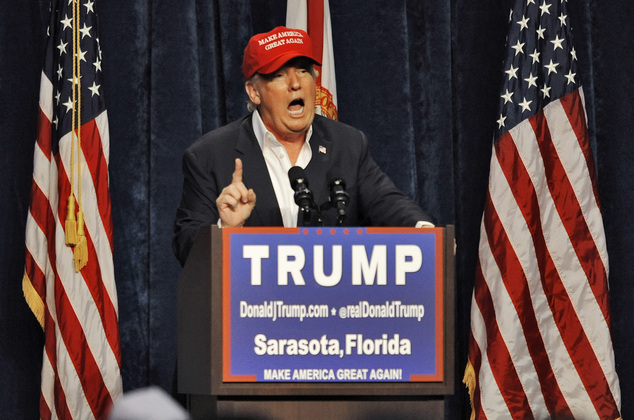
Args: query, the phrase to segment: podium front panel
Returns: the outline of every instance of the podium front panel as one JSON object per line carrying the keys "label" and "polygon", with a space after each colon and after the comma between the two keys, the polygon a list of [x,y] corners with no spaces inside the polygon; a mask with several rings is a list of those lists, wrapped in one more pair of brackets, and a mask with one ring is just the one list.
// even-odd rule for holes
{"label": "podium front panel", "polygon": [[391,396],[453,394],[453,228],[418,229],[408,228],[258,228],[224,229],[211,228],[211,244],[205,271],[211,275],[209,343],[211,394],[219,396],[277,395],[281,396],[374,395]]}

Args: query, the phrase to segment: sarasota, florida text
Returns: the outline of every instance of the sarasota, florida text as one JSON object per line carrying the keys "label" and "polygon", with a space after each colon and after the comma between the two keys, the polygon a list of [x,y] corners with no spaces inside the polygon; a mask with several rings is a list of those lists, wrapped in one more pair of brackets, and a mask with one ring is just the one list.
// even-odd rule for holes
{"label": "sarasota, florida text", "polygon": [[257,356],[273,356],[290,355],[299,356],[318,355],[343,357],[347,355],[412,355],[411,341],[406,338],[401,338],[399,334],[395,334],[391,337],[383,333],[380,338],[366,338],[361,334],[345,334],[345,347],[341,346],[339,339],[331,338],[324,334],[319,338],[310,339],[306,338],[269,338],[264,334],[257,334],[254,338],[254,351]]}

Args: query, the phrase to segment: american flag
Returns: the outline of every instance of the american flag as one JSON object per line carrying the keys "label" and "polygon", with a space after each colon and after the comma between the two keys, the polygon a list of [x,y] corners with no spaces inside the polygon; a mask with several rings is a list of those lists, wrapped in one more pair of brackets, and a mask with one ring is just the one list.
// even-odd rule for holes
{"label": "american flag", "polygon": [[589,144],[583,93],[577,68],[577,54],[571,43],[570,24],[565,0],[518,0],[510,12],[506,59],[490,168],[488,193],[482,220],[478,262],[471,311],[471,333],[465,382],[471,391],[473,415],[478,419],[620,419],[620,392],[612,345],[608,296],[608,258],[592,153]]}
{"label": "american flag", "polygon": [[[122,393],[120,346],[118,324],[118,307],[113,265],[111,208],[108,183],[109,139],[107,115],[103,97],[102,76],[102,58],[98,35],[98,25],[94,0],[54,0],[51,5],[45,61],[41,76],[38,133],[34,150],[34,164],[31,200],[26,229],[26,257],[23,288],[27,302],[43,327],[45,335],[41,383],[40,414],[42,419],[105,419],[111,403]],[[76,226],[72,231],[71,245],[66,244],[65,228]]]}
{"label": "american flag", "polygon": [[316,113],[337,120],[338,118],[336,83],[331,23],[329,4],[329,0],[287,0],[287,8],[286,27],[301,29],[308,33],[312,41],[313,54],[321,59],[322,66],[318,70],[316,100]]}

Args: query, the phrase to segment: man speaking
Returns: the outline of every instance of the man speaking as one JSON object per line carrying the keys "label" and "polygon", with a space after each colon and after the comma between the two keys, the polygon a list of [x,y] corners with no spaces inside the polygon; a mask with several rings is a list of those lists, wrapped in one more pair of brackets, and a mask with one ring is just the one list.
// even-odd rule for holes
{"label": "man speaking", "polygon": [[314,64],[321,65],[313,56],[310,37],[302,30],[278,27],[271,31],[253,36],[245,49],[242,68],[251,113],[239,120],[204,135],[186,150],[183,157],[184,182],[181,201],[176,214],[172,249],[182,265],[185,261],[200,227],[216,223],[223,227],[260,226],[295,227],[299,225],[336,226],[433,226],[430,217],[409,197],[400,191],[370,156],[366,136],[355,128],[315,114],[316,78]]}

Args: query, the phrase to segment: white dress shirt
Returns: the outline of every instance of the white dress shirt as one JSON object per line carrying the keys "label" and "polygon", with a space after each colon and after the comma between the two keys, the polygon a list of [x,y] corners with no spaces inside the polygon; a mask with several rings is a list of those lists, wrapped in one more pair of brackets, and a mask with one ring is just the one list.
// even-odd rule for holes
{"label": "white dress shirt", "polygon": [[[271,181],[273,185],[279,208],[282,216],[284,227],[297,227],[297,221],[299,208],[294,199],[294,191],[291,186],[288,174],[289,169],[293,166],[284,147],[271,132],[267,130],[257,110],[252,113],[252,120],[254,132],[257,140],[262,150]],[[304,169],[309,163],[312,157],[312,151],[310,147],[309,141],[312,135],[312,125],[308,132],[304,143],[294,166],[298,166]]]}

